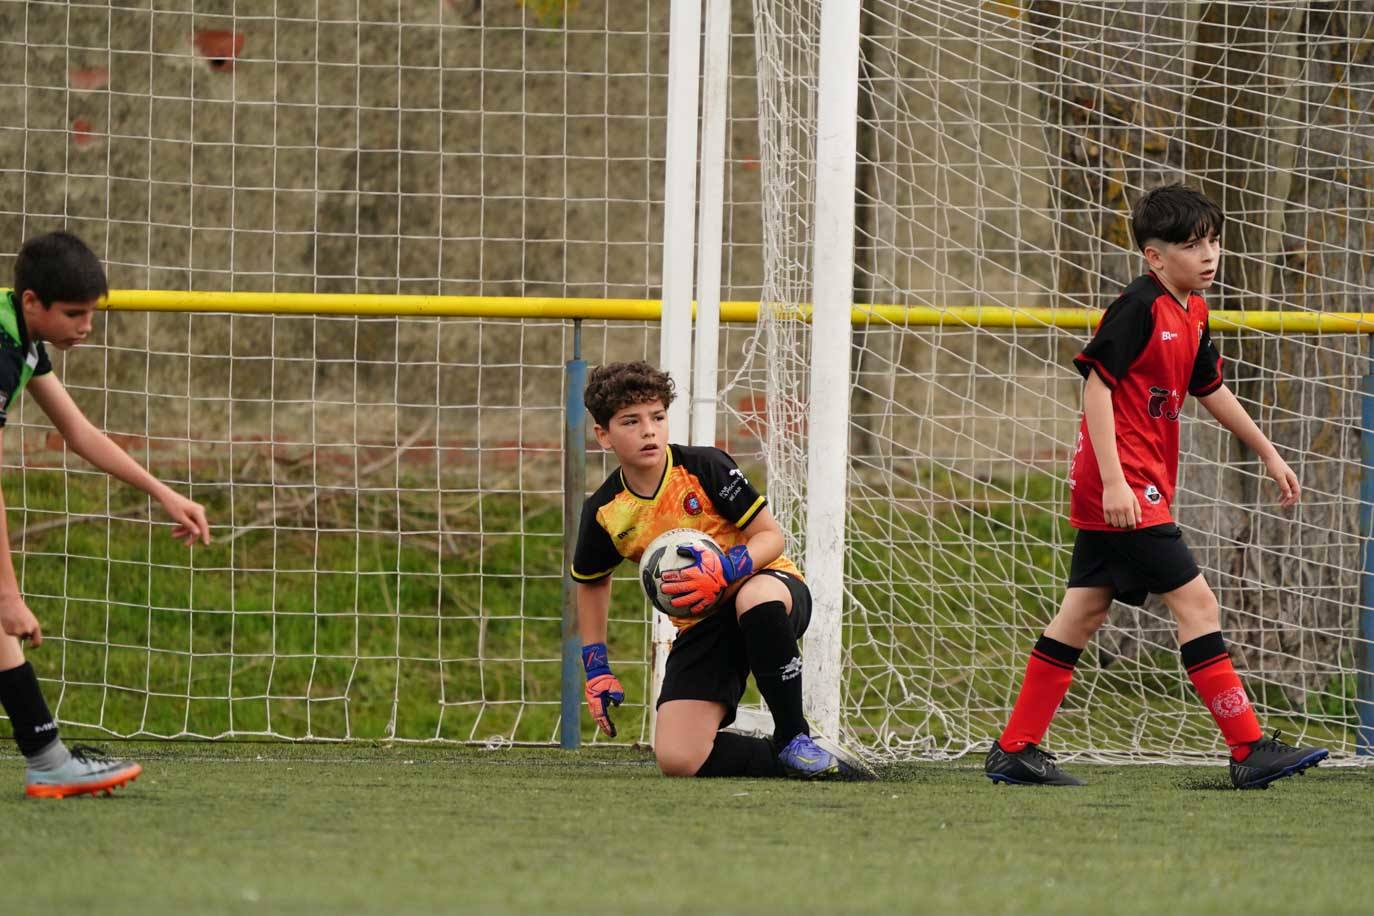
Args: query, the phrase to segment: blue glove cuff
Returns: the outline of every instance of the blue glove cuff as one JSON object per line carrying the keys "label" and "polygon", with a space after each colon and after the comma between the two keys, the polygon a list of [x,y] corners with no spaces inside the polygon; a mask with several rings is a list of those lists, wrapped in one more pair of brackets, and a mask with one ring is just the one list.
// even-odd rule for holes
{"label": "blue glove cuff", "polygon": [[724,565],[724,571],[727,583],[732,583],[753,573],[753,562],[746,545],[738,545],[729,549],[725,554],[727,561]]}
{"label": "blue glove cuff", "polygon": [[608,675],[612,673],[609,665],[608,648],[606,643],[596,643],[583,646],[581,650],[584,668],[587,680],[603,675]]}

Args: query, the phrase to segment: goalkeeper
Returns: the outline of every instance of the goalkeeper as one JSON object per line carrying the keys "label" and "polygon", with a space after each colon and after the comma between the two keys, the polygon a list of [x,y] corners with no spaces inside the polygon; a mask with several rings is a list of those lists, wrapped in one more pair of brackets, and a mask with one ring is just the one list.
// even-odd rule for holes
{"label": "goalkeeper", "polygon": [[[81,343],[90,333],[94,309],[108,290],[103,267],[92,251],[78,238],[65,232],[54,232],[28,240],[16,256],[14,291],[0,297],[0,451],[7,417],[26,387],[71,450],[105,472],[140,489],[159,501],[175,524],[172,534],[189,546],[197,540],[209,544],[209,528],[203,507],[166,487],[87,420],[52,370],[45,343],[64,351]],[[64,745],[22,644],[26,639],[35,650],[42,643],[42,626],[21,595],[12,559],[3,503],[0,495],[0,660],[0,701],[10,721],[16,741],[27,762],[26,791],[29,796],[54,797],[109,792],[135,779],[142,771],[138,764],[110,758],[94,748]]]}
{"label": "goalkeeper", "polygon": [[1150,268],[1107,309],[1091,341],[1073,362],[1085,379],[1084,411],[1069,477],[1071,526],[1078,528],[1063,605],[1033,649],[1009,723],[986,757],[985,774],[995,782],[1080,786],[1081,781],[1061,770],[1039,745],[1070,684],[1079,655],[1106,618],[1114,599],[1138,606],[1150,592],[1161,596],[1177,621],[1180,660],[1229,747],[1231,780],[1237,788],[1258,788],[1309,767],[1329,755],[1325,749],[1295,747],[1265,736],[1232,663],[1221,630],[1218,604],[1171,515],[1179,453],[1179,420],[1185,395],[1192,394],[1224,426],[1262,459],[1267,475],[1278,485],[1280,507],[1293,506],[1301,497],[1297,477],[1224,383],[1222,362],[1210,338],[1207,305],[1198,291],[1210,288],[1218,270],[1223,212],[1202,194],[1179,184],[1148,191],[1137,203],[1132,216],[1132,233]]}
{"label": "goalkeeper", "polygon": [[[802,672],[797,640],[805,632],[811,613],[811,596],[796,566],[783,555],[783,534],[765,504],[730,457],[720,449],[669,444],[666,413],[675,396],[671,377],[642,361],[604,365],[591,373],[584,398],[599,444],[614,453],[620,465],[584,504],[571,573],[576,584],[588,707],[601,731],[615,737],[610,708],[624,701],[624,689],[611,671],[606,643],[612,572],[624,558],[636,561],[659,534],[677,528],[700,529],[720,545],[726,557],[696,553],[696,565],[663,574],[664,591],[678,595],[671,603],[682,608],[658,703],[655,751],[660,770],[667,776],[793,776],[803,778],[867,778],[867,768],[828,742],[822,747],[811,736],[802,712]],[[771,740],[721,730],[732,723],[751,672],[772,714],[776,728]]]}

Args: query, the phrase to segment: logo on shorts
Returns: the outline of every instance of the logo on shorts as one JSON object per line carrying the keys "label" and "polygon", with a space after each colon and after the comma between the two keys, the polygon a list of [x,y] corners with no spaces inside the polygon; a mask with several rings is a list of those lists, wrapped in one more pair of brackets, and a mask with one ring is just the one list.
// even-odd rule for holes
{"label": "logo on shorts", "polygon": [[1242,686],[1238,686],[1227,689],[1215,697],[1210,704],[1211,711],[1219,718],[1226,719],[1241,716],[1251,708]]}
{"label": "logo on shorts", "polygon": [[684,509],[688,514],[693,516],[700,515],[702,511],[702,505],[698,494],[692,492],[685,497],[683,505]]}
{"label": "logo on shorts", "polygon": [[1162,498],[1162,494],[1155,485],[1151,484],[1145,487],[1143,494],[1146,501],[1153,505],[1158,504]]}

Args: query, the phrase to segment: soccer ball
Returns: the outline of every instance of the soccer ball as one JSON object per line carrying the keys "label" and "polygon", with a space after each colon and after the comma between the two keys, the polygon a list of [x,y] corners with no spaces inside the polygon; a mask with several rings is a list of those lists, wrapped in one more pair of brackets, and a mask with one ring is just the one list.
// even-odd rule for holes
{"label": "soccer ball", "polygon": [[[689,528],[679,528],[664,532],[654,539],[642,554],[639,569],[640,581],[647,597],[658,610],[670,616],[679,617],[692,616],[688,609],[672,606],[671,600],[680,596],[662,592],[662,574],[667,571],[685,568],[694,564],[692,559],[678,554],[677,547],[691,545],[702,551],[712,551],[723,558],[723,553],[718,545],[704,532]],[[713,605],[701,613],[715,609]]]}

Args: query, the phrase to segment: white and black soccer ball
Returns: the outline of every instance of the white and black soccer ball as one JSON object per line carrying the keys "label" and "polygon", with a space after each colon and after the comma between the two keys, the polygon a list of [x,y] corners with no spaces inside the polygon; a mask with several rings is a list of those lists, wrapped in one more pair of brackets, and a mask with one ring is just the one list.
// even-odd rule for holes
{"label": "white and black soccer ball", "polygon": [[[678,548],[691,545],[704,552],[710,551],[723,558],[724,554],[714,540],[704,532],[689,528],[679,528],[664,532],[654,539],[642,554],[639,567],[640,582],[648,599],[660,611],[670,616],[681,617],[693,616],[688,609],[672,606],[671,600],[680,596],[662,592],[662,574],[667,571],[685,568],[693,564],[693,559],[679,555]],[[704,614],[714,609],[714,605],[699,612]]]}

